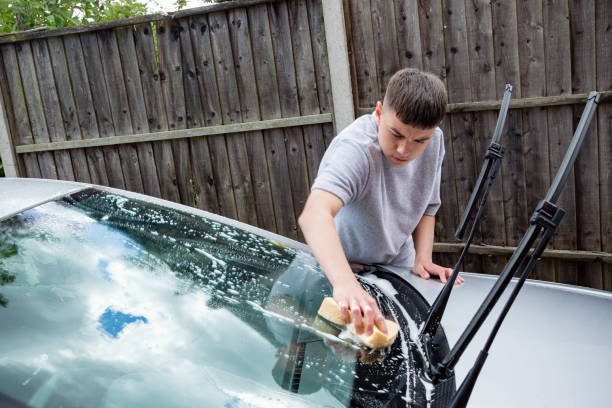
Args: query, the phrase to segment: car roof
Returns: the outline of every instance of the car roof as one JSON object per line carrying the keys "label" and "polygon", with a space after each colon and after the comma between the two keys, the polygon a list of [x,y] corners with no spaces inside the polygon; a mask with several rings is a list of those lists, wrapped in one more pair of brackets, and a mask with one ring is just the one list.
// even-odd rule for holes
{"label": "car roof", "polygon": [[[610,319],[612,308],[612,293],[593,289],[528,280],[507,317],[494,343],[471,397],[469,407],[514,407],[536,402],[545,406],[607,406],[607,391],[611,378],[609,368],[612,364],[612,325]],[[62,196],[94,186],[87,184],[48,180],[0,178],[0,219]],[[451,347],[459,337],[495,282],[497,276],[463,273],[467,283],[453,289],[442,325]],[[459,385],[475,360],[505,300],[515,284],[514,279],[454,370]],[[107,188],[102,188],[131,197],[159,203],[196,214],[203,215],[261,234],[278,242],[301,249],[307,249],[304,244],[245,224],[189,207],[138,194]],[[413,275],[402,274],[403,278],[416,288],[431,304],[443,286],[438,281],[421,279]]]}

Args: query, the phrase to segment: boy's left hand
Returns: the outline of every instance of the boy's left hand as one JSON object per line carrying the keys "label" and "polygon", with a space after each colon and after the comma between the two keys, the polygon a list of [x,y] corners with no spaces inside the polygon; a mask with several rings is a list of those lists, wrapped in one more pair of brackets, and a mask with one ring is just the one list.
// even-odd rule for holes
{"label": "boy's left hand", "polygon": [[[412,272],[424,279],[429,279],[432,275],[438,277],[442,283],[445,283],[452,274],[453,270],[450,268],[443,267],[434,263],[430,261],[420,262],[417,260],[412,270]],[[464,283],[463,277],[457,276],[455,283],[455,285],[460,285]]]}

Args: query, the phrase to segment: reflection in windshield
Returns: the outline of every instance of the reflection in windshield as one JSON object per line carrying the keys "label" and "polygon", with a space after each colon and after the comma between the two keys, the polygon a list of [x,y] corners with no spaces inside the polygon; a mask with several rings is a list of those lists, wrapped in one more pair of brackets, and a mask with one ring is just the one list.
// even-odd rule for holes
{"label": "reflection in windshield", "polygon": [[[426,393],[407,333],[402,333],[391,349],[375,353],[340,339],[338,330],[315,317],[319,304],[332,290],[312,256],[235,227],[179,211],[94,190],[87,190],[57,202],[48,203],[0,223],[0,268],[4,308],[0,308],[0,327],[3,333],[0,352],[0,391],[33,406],[129,406],[133,405],[240,406],[425,406]],[[405,317],[396,303],[374,286],[366,283],[366,289],[376,296],[386,314],[401,323]]]}

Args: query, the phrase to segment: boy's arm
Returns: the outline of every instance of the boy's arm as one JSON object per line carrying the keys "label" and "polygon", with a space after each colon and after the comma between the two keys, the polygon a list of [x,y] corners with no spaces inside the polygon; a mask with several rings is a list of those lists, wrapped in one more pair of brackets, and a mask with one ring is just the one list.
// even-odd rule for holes
{"label": "boy's arm", "polygon": [[317,260],[322,267],[333,288],[333,296],[340,307],[346,321],[352,321],[359,335],[364,331],[370,335],[374,324],[386,334],[385,320],[380,311],[376,302],[359,284],[345,256],[335,225],[334,218],[343,205],[342,201],[336,196],[324,190],[314,189],[309,196],[298,221],[307,242]]}
{"label": "boy's arm", "polygon": [[[443,283],[446,282],[447,278],[452,274],[452,269],[443,267],[433,263],[432,258],[435,223],[435,216],[424,215],[417,225],[413,233],[413,239],[416,252],[415,263],[413,268],[413,272],[425,279],[429,279],[431,275],[438,276]],[[455,284],[462,284],[465,280],[459,276],[456,280]]]}

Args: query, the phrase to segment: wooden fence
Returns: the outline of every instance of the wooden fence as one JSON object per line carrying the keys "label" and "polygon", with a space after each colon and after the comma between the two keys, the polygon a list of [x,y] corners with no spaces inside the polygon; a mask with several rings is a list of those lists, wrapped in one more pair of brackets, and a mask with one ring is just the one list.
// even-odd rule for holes
{"label": "wooden fence", "polygon": [[[534,273],[536,278],[612,290],[610,206],[610,187],[611,107],[610,103],[612,47],[610,28],[612,8],[608,0],[586,1],[574,0],[546,1],[434,0],[428,1],[344,0],[351,59],[355,110],[360,113],[370,112],[377,100],[381,100],[390,75],[401,67],[410,66],[432,71],[445,80],[449,93],[449,113],[442,126],[445,134],[446,156],[443,172],[442,207],[437,220],[437,248],[442,252],[454,252],[453,256],[439,256],[438,260],[450,262],[457,257],[459,246],[454,244],[453,231],[468,200],[493,131],[505,82],[514,85],[513,100],[502,139],[505,150],[501,172],[489,197],[480,229],[475,240],[496,249],[476,248],[474,252],[488,255],[475,255],[466,262],[465,269],[498,274],[509,253],[508,248],[516,245],[527,227],[529,218],[537,202],[543,198],[568,146],[589,90],[604,91],[604,97],[559,204],[567,211],[550,247],[560,250],[573,250],[575,256],[561,260],[541,262]],[[578,258],[591,261],[577,263]]]}
{"label": "wooden fence", "polygon": [[0,112],[0,151],[6,166],[20,176],[57,178],[109,185],[163,197],[224,215],[301,240],[296,223],[322,155],[334,132],[357,114],[368,113],[382,96],[391,73],[404,66],[418,67],[438,74],[447,84],[450,99],[449,114],[443,123],[447,154],[443,170],[443,205],[437,219],[437,261],[452,264],[460,248],[452,234],[469,196],[491,136],[505,82],[514,85],[514,96],[502,141],[506,150],[501,173],[490,196],[473,251],[464,268],[478,272],[497,273],[522,235],[537,201],[543,197],[563,156],[584,103],[584,95],[594,89],[605,93],[560,205],[568,211],[544,259],[537,268],[535,278],[612,289],[609,164],[612,73],[612,41],[609,28],[612,10],[607,0],[512,1],[466,0],[238,0],[199,9],[68,29],[0,36],[0,87],[5,113]]}
{"label": "wooden fence", "polygon": [[320,0],[297,1],[245,1],[176,13],[173,18],[161,15],[83,27],[0,38],[2,97],[21,175],[91,182],[149,194],[211,211],[299,239],[297,221],[327,142],[333,136],[329,76]]}

